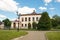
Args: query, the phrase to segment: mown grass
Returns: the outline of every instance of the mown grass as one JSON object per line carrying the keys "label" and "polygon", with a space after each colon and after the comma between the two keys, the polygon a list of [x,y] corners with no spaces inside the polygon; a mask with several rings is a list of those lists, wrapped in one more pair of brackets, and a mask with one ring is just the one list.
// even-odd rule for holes
{"label": "mown grass", "polygon": [[49,40],[60,40],[60,32],[47,32],[46,35],[48,39]]}
{"label": "mown grass", "polygon": [[18,31],[15,30],[0,30],[0,40],[10,40],[17,37],[23,36],[27,34],[27,32],[23,31],[16,32]]}

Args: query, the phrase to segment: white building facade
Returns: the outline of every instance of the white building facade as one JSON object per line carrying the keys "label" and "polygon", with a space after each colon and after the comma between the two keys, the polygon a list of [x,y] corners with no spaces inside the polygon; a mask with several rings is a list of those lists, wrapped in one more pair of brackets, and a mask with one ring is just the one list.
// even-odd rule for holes
{"label": "white building facade", "polygon": [[[19,29],[28,29],[28,23],[32,24],[31,25],[31,30],[33,28],[32,23],[34,22],[38,23],[39,20],[41,16],[41,14],[37,14],[34,10],[33,13],[29,14],[21,14],[19,21]],[[18,28],[18,21],[16,20],[11,23],[11,28]]]}

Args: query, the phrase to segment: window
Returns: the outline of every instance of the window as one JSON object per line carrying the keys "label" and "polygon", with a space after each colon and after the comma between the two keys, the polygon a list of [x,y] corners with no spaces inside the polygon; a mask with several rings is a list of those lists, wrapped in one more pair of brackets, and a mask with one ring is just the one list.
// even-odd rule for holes
{"label": "window", "polygon": [[22,26],[23,28],[23,23]]}
{"label": "window", "polygon": [[31,21],[30,18],[29,16],[29,21]]}
{"label": "window", "polygon": [[28,24],[25,24],[25,28],[27,25]]}
{"label": "window", "polygon": [[14,28],[16,28],[16,23],[14,23]]}
{"label": "window", "polygon": [[26,16],[25,21],[27,21],[27,17]]}
{"label": "window", "polygon": [[22,23],[24,21],[23,17],[22,19]]}
{"label": "window", "polygon": [[36,21],[38,21],[38,17],[36,17]]}
{"label": "window", "polygon": [[34,22],[34,18],[33,16],[33,20]]}

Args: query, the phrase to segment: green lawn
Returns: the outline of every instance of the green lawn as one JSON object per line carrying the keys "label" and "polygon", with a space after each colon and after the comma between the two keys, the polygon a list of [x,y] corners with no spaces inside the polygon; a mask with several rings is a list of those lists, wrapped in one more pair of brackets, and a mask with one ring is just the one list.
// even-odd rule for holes
{"label": "green lawn", "polygon": [[0,30],[0,40],[10,40],[14,38],[22,36],[27,34],[27,32],[23,31],[16,32],[18,31],[15,30]]}
{"label": "green lawn", "polygon": [[60,32],[47,32],[46,35],[48,39],[49,40],[60,40]]}

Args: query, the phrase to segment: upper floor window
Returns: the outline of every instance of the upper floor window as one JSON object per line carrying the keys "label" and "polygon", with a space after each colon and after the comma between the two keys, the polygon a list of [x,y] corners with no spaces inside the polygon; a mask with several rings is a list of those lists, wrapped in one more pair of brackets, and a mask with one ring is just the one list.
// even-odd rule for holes
{"label": "upper floor window", "polygon": [[23,17],[22,19],[22,23],[24,21]]}
{"label": "upper floor window", "polygon": [[29,16],[29,21],[31,21],[30,17]]}
{"label": "upper floor window", "polygon": [[36,17],[36,21],[38,21],[38,17]]}
{"label": "upper floor window", "polygon": [[35,20],[33,16],[33,22]]}
{"label": "upper floor window", "polygon": [[26,16],[25,21],[27,21],[27,17]]}

